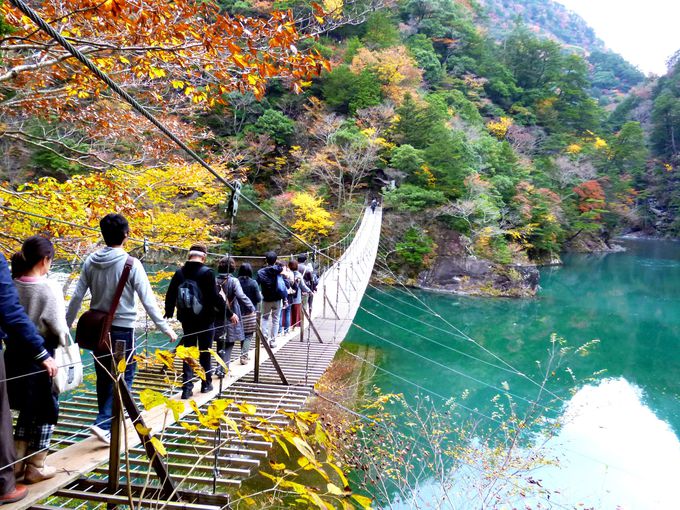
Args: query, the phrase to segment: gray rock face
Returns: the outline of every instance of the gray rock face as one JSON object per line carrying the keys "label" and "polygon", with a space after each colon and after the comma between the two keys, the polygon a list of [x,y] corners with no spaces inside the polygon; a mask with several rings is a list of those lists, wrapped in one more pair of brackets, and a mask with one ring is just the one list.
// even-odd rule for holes
{"label": "gray rock face", "polygon": [[418,285],[426,289],[473,295],[501,296],[510,297],[529,297],[535,295],[539,282],[539,273],[535,265],[503,265],[469,255],[465,250],[463,241],[457,233],[449,233],[437,239],[437,254],[432,263],[430,269],[421,273],[418,279]]}
{"label": "gray rock face", "polygon": [[539,282],[539,273],[536,266],[501,265],[485,260],[470,257],[448,256],[436,257],[430,270],[420,274],[418,283],[423,288],[464,294],[515,297],[525,297],[535,295]]}

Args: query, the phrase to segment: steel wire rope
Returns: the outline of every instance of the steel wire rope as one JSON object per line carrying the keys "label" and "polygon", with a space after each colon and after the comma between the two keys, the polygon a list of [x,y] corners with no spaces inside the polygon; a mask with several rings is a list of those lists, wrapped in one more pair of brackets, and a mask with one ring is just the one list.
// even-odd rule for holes
{"label": "steel wire rope", "polygon": [[[20,10],[40,28],[56,41],[94,74],[97,78],[105,83],[137,111],[155,126],[166,136],[215,177],[220,182],[233,192],[235,188],[232,184],[215,170],[193,150],[189,147],[162,123],[158,120],[132,96],[124,90],[79,50],[70,43],[53,28],[35,11],[22,0],[8,0]],[[261,207],[257,203],[246,196],[242,195],[243,199],[274,224],[309,248],[315,249],[300,236],[296,234],[280,221]]]}
{"label": "steel wire rope", "polygon": [[[385,373],[417,388],[422,391],[438,398],[445,403],[453,400],[456,405],[466,410],[502,425],[503,423],[475,409],[468,408],[458,402],[452,397],[446,397],[436,392],[416,383],[411,380],[376,364],[369,360],[350,351],[344,347],[340,347],[340,350],[353,357],[371,366],[377,370]],[[634,473],[627,469],[612,463],[595,458],[570,448],[563,447],[564,451],[567,451],[589,460],[605,466],[611,467],[627,474],[634,476],[646,478],[653,480],[641,473]]]}
{"label": "steel wire rope", "polygon": [[451,367],[392,341],[357,324],[352,323],[352,326],[378,339],[402,350],[412,355],[420,358],[448,371],[460,376],[471,380],[483,386],[485,386],[502,394],[505,394],[523,401],[531,405],[535,405],[540,407],[547,411],[552,411],[556,409],[542,404],[536,400],[533,400],[486,382],[459,370]]}
{"label": "steel wire rope", "polygon": [[[11,463],[3,467],[3,469],[14,465],[27,459],[36,453],[49,450],[63,443],[74,439],[91,428],[91,424],[81,428],[67,436],[51,442],[50,446],[37,451],[18,459]],[[89,368],[99,361],[98,359],[93,356],[91,361],[86,365],[82,360],[79,362],[83,364],[83,369]],[[11,378],[5,379],[7,381],[44,372],[44,369],[39,371]],[[100,359],[110,357],[114,354],[110,353],[97,357]],[[99,423],[101,424],[109,422],[114,418],[112,417]],[[69,364],[58,367],[61,368],[76,365],[74,364]],[[135,351],[133,350],[128,358],[128,361],[134,355]],[[141,338],[145,335],[141,334],[136,340]],[[171,342],[166,342],[161,345],[167,345]],[[66,424],[69,425],[68,421]]]}
{"label": "steel wire rope", "polygon": [[[449,345],[439,342],[428,337],[427,336],[393,322],[360,305],[359,309],[377,319],[393,326],[417,337],[456,353],[502,371],[515,375],[517,375],[517,373],[505,367],[500,366],[474,356],[459,350]],[[369,296],[368,297],[382,305],[380,301],[374,299]],[[396,312],[399,311],[388,306],[388,308]],[[424,322],[418,321],[426,325],[428,324]]]}
{"label": "steel wire rope", "polygon": [[[452,347],[438,342],[394,323],[389,323],[397,327],[405,330],[428,341],[459,353],[465,356],[503,371],[526,379],[534,385],[542,389],[558,400],[565,402],[564,398],[556,394],[515,369],[506,368],[466,353],[459,351]],[[456,338],[467,339],[467,337],[439,327],[422,320],[414,318],[405,313],[400,311],[365,293],[365,297],[394,312],[427,326]],[[424,309],[393,296],[389,296],[400,302],[410,306],[420,311],[436,316],[439,314],[429,312],[427,309]],[[375,285],[369,283],[369,287],[388,296],[389,294]],[[359,307],[371,315],[375,315],[361,306]],[[388,322],[386,319],[378,316],[379,319]]]}
{"label": "steel wire rope", "polygon": [[[75,228],[82,229],[98,233],[101,231],[97,228],[42,214],[22,210],[0,204],[0,209],[45,220],[45,221],[63,224],[71,226]],[[147,239],[128,238],[128,241],[140,246],[148,245],[153,246],[157,246],[164,249],[178,251],[187,251],[186,248],[181,247],[167,243],[145,240]],[[291,253],[283,256],[292,259],[300,255],[312,253],[316,253],[320,254],[326,251],[331,247],[338,244],[337,242],[332,245],[321,249],[311,246],[311,251],[295,253]],[[249,260],[253,259],[260,260],[264,260],[265,256],[251,255],[230,255],[234,259],[244,259]],[[206,255],[217,257],[222,257],[226,253],[207,251]],[[82,265],[82,261],[78,264],[74,263],[64,263],[59,265],[65,266]],[[323,254],[330,260],[335,261],[333,257]],[[63,240],[63,238],[56,238],[54,237],[50,240]],[[360,215],[357,221],[363,219]]]}
{"label": "steel wire rope", "polygon": [[382,268],[388,271],[394,280],[398,282],[406,291],[400,291],[406,293],[411,297],[423,305],[425,310],[414,305],[411,306],[426,311],[443,322],[455,331],[458,335],[472,343],[482,350],[525,379],[534,385],[542,389],[559,400],[564,401],[564,399],[547,388],[544,387],[527,375],[516,368],[497,354],[482,345],[435,311],[426,303],[405,286],[397,276],[393,272],[385,262],[381,263],[376,258],[376,265],[382,266]]}
{"label": "steel wire rope", "polygon": [[476,409],[468,407],[456,401],[454,397],[447,397],[435,391],[425,387],[417,383],[410,379],[378,365],[350,351],[346,348],[341,346],[340,349],[349,355],[371,366],[377,370],[396,378],[414,387],[423,392],[431,395],[446,403],[453,401],[458,406],[467,411],[480,417],[496,423],[503,426],[503,422]]}

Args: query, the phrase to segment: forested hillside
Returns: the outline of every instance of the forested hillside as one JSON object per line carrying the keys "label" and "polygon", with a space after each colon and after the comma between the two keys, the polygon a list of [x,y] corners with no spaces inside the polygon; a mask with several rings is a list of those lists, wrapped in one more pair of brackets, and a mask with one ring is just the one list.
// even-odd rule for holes
{"label": "forested hillside", "polygon": [[[507,25],[507,32],[488,36],[481,8],[463,0],[403,0],[377,9],[362,3],[221,1],[219,7],[183,0],[169,4],[155,1],[156,11],[135,11],[136,2],[119,0],[98,6],[84,0],[71,0],[58,6],[44,5],[47,19],[65,19],[61,31],[90,51],[94,61],[152,106],[154,112],[220,168],[226,178],[242,180],[246,194],[309,241],[323,246],[341,234],[355,214],[352,204],[382,193],[386,214],[384,251],[387,263],[396,271],[419,280],[422,285],[469,292],[515,295],[531,293],[537,281],[524,266],[556,260],[562,249],[607,249],[612,234],[647,226],[640,207],[648,152],[641,123],[619,112],[620,121],[613,124],[592,94],[593,71],[584,58],[523,25]],[[198,236],[224,246],[229,228],[222,211],[228,195],[208,176],[181,163],[179,153],[79,67],[42,39],[31,45],[33,26],[5,4],[1,11],[12,31],[2,39],[0,120],[2,124],[3,184],[0,198],[6,206],[58,213],[63,218],[92,225],[105,207],[119,207],[140,218],[138,237],[152,236],[156,242],[184,246]],[[250,208],[244,206],[234,231],[234,251],[251,254],[268,248],[295,249],[297,244]],[[672,76],[655,90],[654,126],[666,121],[666,143],[655,138],[654,149],[661,156],[675,150],[673,102],[678,100]],[[5,251],[32,228],[26,219],[2,210]],[[62,237],[87,235],[64,228],[57,233]],[[492,1],[494,17],[503,4]],[[273,8],[291,9],[271,16]],[[38,66],[49,56],[57,62]]]}
{"label": "forested hillside", "polygon": [[677,52],[669,61],[669,71],[665,76],[635,89],[617,108],[608,119],[611,130],[617,130],[629,122],[640,122],[646,133],[651,152],[651,156],[645,170],[636,176],[637,186],[641,191],[640,196],[643,201],[640,210],[643,217],[643,227],[646,232],[656,235],[677,237],[680,233],[680,205],[679,196],[680,184],[677,174],[677,170],[680,164],[680,147],[678,142],[680,134],[680,63]]}

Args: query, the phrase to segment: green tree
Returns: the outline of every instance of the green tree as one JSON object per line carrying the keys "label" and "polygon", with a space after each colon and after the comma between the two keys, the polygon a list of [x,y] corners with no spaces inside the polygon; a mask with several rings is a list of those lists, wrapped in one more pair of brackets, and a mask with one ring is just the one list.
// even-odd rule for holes
{"label": "green tree", "polygon": [[609,160],[611,165],[619,174],[628,173],[638,176],[644,172],[646,162],[649,156],[649,152],[646,146],[644,132],[639,122],[631,122],[624,123],[622,128],[611,141],[610,146]]}
{"label": "green tree", "polygon": [[404,144],[393,149],[391,157],[391,166],[398,170],[406,173],[411,178],[419,171],[425,162],[423,155],[423,151],[415,148],[408,144]]}
{"label": "green tree", "polygon": [[680,145],[680,99],[669,87],[664,89],[655,99],[652,114],[652,118],[653,128],[651,136],[651,140],[654,148],[657,154],[669,158],[679,153]]}
{"label": "green tree", "polygon": [[408,144],[418,149],[423,149],[436,140],[441,131],[442,126],[440,114],[437,109],[431,106],[418,105],[411,95],[407,93],[402,104],[396,111],[398,119],[395,125],[395,138],[399,143]]}
{"label": "green tree", "polygon": [[589,96],[588,91],[590,87],[586,62],[579,55],[570,55],[564,59],[560,72],[559,78],[554,81],[558,91],[557,100],[554,107],[558,114],[558,120],[559,126],[551,126],[556,130],[568,131],[580,133],[597,130],[600,123],[600,112],[596,102]]}
{"label": "green tree", "polygon": [[278,110],[268,109],[263,114],[255,123],[251,129],[255,132],[269,135],[278,145],[287,145],[290,141],[295,129],[295,122],[289,118]]}
{"label": "green tree", "polygon": [[395,249],[399,259],[411,269],[417,272],[428,266],[428,257],[433,253],[435,245],[433,239],[420,229],[415,227],[410,227],[404,234],[401,241],[396,244]]}
{"label": "green tree", "polygon": [[442,80],[444,73],[439,58],[433,47],[432,41],[423,34],[417,34],[409,39],[408,44],[409,49],[419,66],[423,71],[426,82],[432,87],[437,85]]}
{"label": "green tree", "polygon": [[464,134],[459,131],[453,132],[445,128],[436,130],[436,140],[425,149],[425,159],[438,181],[438,186],[448,197],[455,198],[459,197],[463,192],[465,179],[479,162],[478,156],[466,139]]}
{"label": "green tree", "polygon": [[362,39],[365,45],[372,49],[382,49],[399,44],[400,40],[400,35],[394,20],[387,10],[378,10],[369,16],[365,24],[366,31]]}
{"label": "green tree", "polygon": [[341,65],[323,77],[322,92],[327,105],[341,113],[349,113],[353,114],[360,109],[378,105],[382,102],[382,93],[380,83],[374,74],[366,69],[357,75],[352,72],[347,65]]}
{"label": "green tree", "polygon": [[427,190],[411,184],[405,184],[393,190],[385,193],[384,198],[385,204],[395,209],[400,212],[419,212],[429,208],[439,206],[446,203],[447,199],[442,191],[434,190]]}
{"label": "green tree", "polygon": [[562,49],[558,43],[545,39],[541,39],[533,34],[523,25],[518,25],[504,42],[501,54],[504,63],[514,76],[517,86],[521,87],[526,93],[536,94],[540,97],[546,95],[549,84],[553,83],[559,79],[562,63]]}

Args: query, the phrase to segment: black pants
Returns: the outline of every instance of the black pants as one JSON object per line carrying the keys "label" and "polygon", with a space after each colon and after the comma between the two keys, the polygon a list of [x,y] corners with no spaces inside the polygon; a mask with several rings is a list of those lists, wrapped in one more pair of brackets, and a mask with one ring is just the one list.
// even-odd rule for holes
{"label": "black pants", "polygon": [[0,347],[0,495],[6,494],[15,490],[15,483],[14,466],[12,465],[16,460],[16,453],[14,443],[12,427],[12,420],[6,388],[6,374],[4,360],[4,354]]}
{"label": "black pants", "polygon": [[[189,347],[198,346],[200,352],[199,357],[199,362],[206,375],[206,382],[201,384],[202,388],[211,382],[212,375],[211,364],[211,355],[208,351],[212,346],[214,333],[213,324],[199,326],[192,329],[183,325],[184,335],[182,341],[182,345]],[[183,362],[183,389],[192,389],[194,381],[194,371],[188,363]]]}

